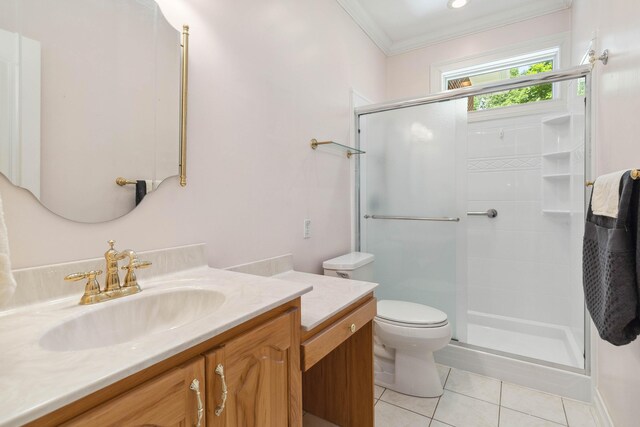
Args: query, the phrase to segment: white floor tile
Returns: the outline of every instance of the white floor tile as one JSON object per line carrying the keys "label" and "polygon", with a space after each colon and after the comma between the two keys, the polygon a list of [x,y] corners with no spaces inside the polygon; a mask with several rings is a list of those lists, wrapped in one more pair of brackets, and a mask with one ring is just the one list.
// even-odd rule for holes
{"label": "white floor tile", "polygon": [[386,389],[380,399],[385,402],[404,408],[428,417],[433,417],[438,402],[438,398],[422,398],[401,394],[388,389]]}
{"label": "white floor tile", "polygon": [[436,420],[433,420],[430,425],[430,427],[451,427],[451,425],[447,424],[444,423]]}
{"label": "white floor tile", "polygon": [[379,399],[385,389],[384,388],[377,385],[374,385],[374,397],[375,399]]}
{"label": "white floor tile", "polygon": [[383,401],[379,400],[375,407],[375,423],[376,427],[428,427],[430,423],[431,419],[398,407],[394,406]]}
{"label": "white floor tile", "polygon": [[447,380],[445,388],[452,391],[492,403],[496,404],[500,404],[500,393],[501,381],[496,379],[467,372],[455,369],[452,369]]}
{"label": "white floor tile", "polygon": [[434,417],[437,420],[454,426],[463,427],[498,427],[498,415],[499,407],[493,404],[446,390],[440,399]]}
{"label": "white floor tile", "polygon": [[595,411],[592,405],[568,399],[562,399],[563,401],[569,427],[597,427]]}
{"label": "white floor tile", "polygon": [[303,417],[303,427],[338,427],[337,425],[322,419],[309,413],[305,413]]}
{"label": "white floor tile", "polygon": [[507,383],[503,383],[501,405],[505,407],[564,425],[567,425],[561,398],[557,396],[537,391],[523,387]]}
{"label": "white floor tile", "polygon": [[448,376],[451,369],[452,368],[447,367],[443,365],[436,364],[438,372],[441,382],[444,386]]}
{"label": "white floor tile", "polygon": [[507,408],[501,407],[499,427],[559,427],[562,425],[536,417],[522,413]]}

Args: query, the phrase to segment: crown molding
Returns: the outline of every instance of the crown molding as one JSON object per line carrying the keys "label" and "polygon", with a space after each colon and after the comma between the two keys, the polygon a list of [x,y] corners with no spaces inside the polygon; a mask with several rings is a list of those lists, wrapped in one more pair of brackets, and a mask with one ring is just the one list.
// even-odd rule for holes
{"label": "crown molding", "polygon": [[471,35],[553,13],[570,8],[573,0],[548,0],[536,2],[531,2],[523,8],[505,11],[482,18],[474,20],[472,24],[468,24],[453,26],[445,30],[432,31],[416,37],[397,42],[392,41],[389,37],[371,17],[357,0],[336,0],[371,39],[387,56],[391,56],[400,54],[457,38]]}
{"label": "crown molding", "polygon": [[386,33],[376,24],[368,13],[364,9],[357,0],[336,0],[340,5],[354,20],[374,43],[388,56],[390,56],[392,41]]}

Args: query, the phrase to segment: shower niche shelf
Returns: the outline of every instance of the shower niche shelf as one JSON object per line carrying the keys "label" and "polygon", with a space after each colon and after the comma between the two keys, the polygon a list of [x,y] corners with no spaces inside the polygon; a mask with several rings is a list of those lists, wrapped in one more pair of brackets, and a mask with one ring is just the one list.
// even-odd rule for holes
{"label": "shower niche shelf", "polygon": [[347,158],[351,158],[354,155],[358,155],[367,153],[365,151],[361,150],[331,141],[317,141],[316,139],[312,139],[310,145],[313,150],[317,150],[318,146],[325,145],[332,147],[338,150],[346,153]]}
{"label": "shower niche shelf", "polygon": [[570,213],[570,192],[572,179],[571,168],[571,147],[573,146],[572,115],[568,113],[542,118],[542,133],[543,137],[542,146],[542,197],[542,212],[546,214],[564,215]]}

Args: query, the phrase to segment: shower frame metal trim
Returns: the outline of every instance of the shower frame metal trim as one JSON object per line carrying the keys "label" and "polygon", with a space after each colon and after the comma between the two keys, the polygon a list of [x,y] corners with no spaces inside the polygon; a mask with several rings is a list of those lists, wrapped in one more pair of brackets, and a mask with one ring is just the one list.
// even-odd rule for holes
{"label": "shower frame metal trim", "polygon": [[[360,136],[361,132],[360,121],[361,116],[388,111],[465,98],[490,93],[515,89],[549,83],[554,83],[585,78],[585,134],[584,145],[585,155],[584,166],[585,180],[592,179],[592,164],[591,121],[592,105],[591,101],[592,79],[591,73],[594,65],[587,64],[565,69],[518,77],[512,79],[475,86],[439,92],[424,97],[407,99],[354,108],[355,148],[361,150]],[[451,341],[452,344],[475,349],[489,353],[527,362],[532,362],[540,365],[591,376],[592,369],[591,344],[591,329],[588,312],[584,307],[584,369],[577,368],[566,365],[560,365],[540,359],[535,359],[511,353],[506,353],[488,348]],[[361,251],[361,187],[360,180],[361,160],[358,156],[355,165],[355,207],[356,213],[354,226],[356,251]],[[586,214],[588,201],[589,189],[585,186],[584,201]]]}

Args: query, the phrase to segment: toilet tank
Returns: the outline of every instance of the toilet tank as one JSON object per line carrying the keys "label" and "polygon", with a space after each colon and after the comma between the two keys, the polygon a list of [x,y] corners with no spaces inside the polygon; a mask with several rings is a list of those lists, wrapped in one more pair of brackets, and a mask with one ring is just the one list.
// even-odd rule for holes
{"label": "toilet tank", "polygon": [[370,281],[374,281],[373,272],[373,267],[374,255],[361,252],[353,252],[323,262],[324,275],[339,277],[353,280]]}

